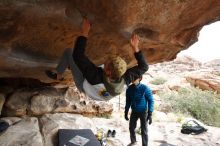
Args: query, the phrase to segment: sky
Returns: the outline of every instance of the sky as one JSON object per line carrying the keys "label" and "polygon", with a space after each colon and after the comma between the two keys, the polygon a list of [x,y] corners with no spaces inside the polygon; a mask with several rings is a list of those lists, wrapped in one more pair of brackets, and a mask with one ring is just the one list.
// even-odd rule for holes
{"label": "sky", "polygon": [[184,55],[189,56],[199,61],[204,63],[215,59],[220,59],[220,21],[205,26],[200,30],[200,34],[197,42],[191,46],[186,50],[182,51],[177,55],[180,56]]}

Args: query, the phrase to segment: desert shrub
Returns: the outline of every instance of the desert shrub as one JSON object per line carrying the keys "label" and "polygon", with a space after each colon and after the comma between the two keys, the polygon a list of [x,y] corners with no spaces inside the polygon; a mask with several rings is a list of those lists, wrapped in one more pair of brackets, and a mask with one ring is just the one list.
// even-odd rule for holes
{"label": "desert shrub", "polygon": [[159,85],[164,84],[167,80],[161,77],[157,77],[159,78],[156,78],[149,82],[152,84],[157,85]]}
{"label": "desert shrub", "polygon": [[169,93],[165,92],[160,92],[159,94],[160,98],[171,105],[173,112],[178,113],[186,114],[191,116],[199,120],[200,120],[206,124],[211,126],[215,126],[220,127],[220,95],[215,93],[216,92],[208,91],[202,91],[202,90],[198,88],[191,87],[189,88],[181,88],[177,91],[179,92],[173,91]]}

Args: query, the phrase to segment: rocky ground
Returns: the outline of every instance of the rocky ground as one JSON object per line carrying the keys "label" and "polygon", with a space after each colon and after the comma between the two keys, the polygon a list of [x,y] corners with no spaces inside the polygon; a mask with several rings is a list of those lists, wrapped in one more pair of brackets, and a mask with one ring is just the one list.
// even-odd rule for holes
{"label": "rocky ground", "polygon": [[[99,129],[103,129],[104,133],[108,130],[116,130],[116,136],[107,139],[107,146],[127,146],[130,142],[129,138],[128,123],[117,111],[111,119],[99,118],[93,118],[83,117],[82,115],[62,113],[52,114],[47,114],[40,118],[33,117],[23,118],[3,118],[12,124],[5,132],[1,133],[0,138],[0,145],[3,146],[53,146],[58,146],[58,137],[57,133],[58,129],[91,129],[95,134]],[[209,130],[203,134],[197,135],[185,135],[180,133],[181,128],[181,124],[173,121],[158,121],[153,123],[149,127],[149,146],[191,146],[195,145],[204,146],[220,146],[220,128],[205,126]],[[138,145],[141,145],[141,135],[137,134]]]}

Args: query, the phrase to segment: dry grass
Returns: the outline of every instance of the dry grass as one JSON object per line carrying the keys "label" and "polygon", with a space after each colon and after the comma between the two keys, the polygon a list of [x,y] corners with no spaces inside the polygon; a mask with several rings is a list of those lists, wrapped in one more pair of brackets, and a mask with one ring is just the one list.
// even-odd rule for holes
{"label": "dry grass", "polygon": [[185,114],[190,115],[195,118],[202,121],[203,122],[208,125],[220,127],[220,101],[219,97],[220,95],[210,91],[202,91],[201,89],[190,87],[192,88],[182,88],[177,92],[174,91],[170,93],[164,92],[163,94],[162,91],[159,95],[165,102],[171,105],[173,112]]}

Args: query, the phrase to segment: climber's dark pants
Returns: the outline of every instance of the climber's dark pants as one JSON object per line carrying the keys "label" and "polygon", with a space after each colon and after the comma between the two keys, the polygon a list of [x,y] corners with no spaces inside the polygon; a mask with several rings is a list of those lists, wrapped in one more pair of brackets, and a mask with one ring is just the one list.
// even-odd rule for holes
{"label": "climber's dark pants", "polygon": [[138,112],[140,113],[132,111],[130,118],[129,126],[130,136],[131,143],[137,142],[136,141],[135,129],[137,125],[137,120],[140,119],[141,130],[142,142],[142,146],[148,146],[148,131],[147,118],[147,114],[146,110],[145,112]]}

